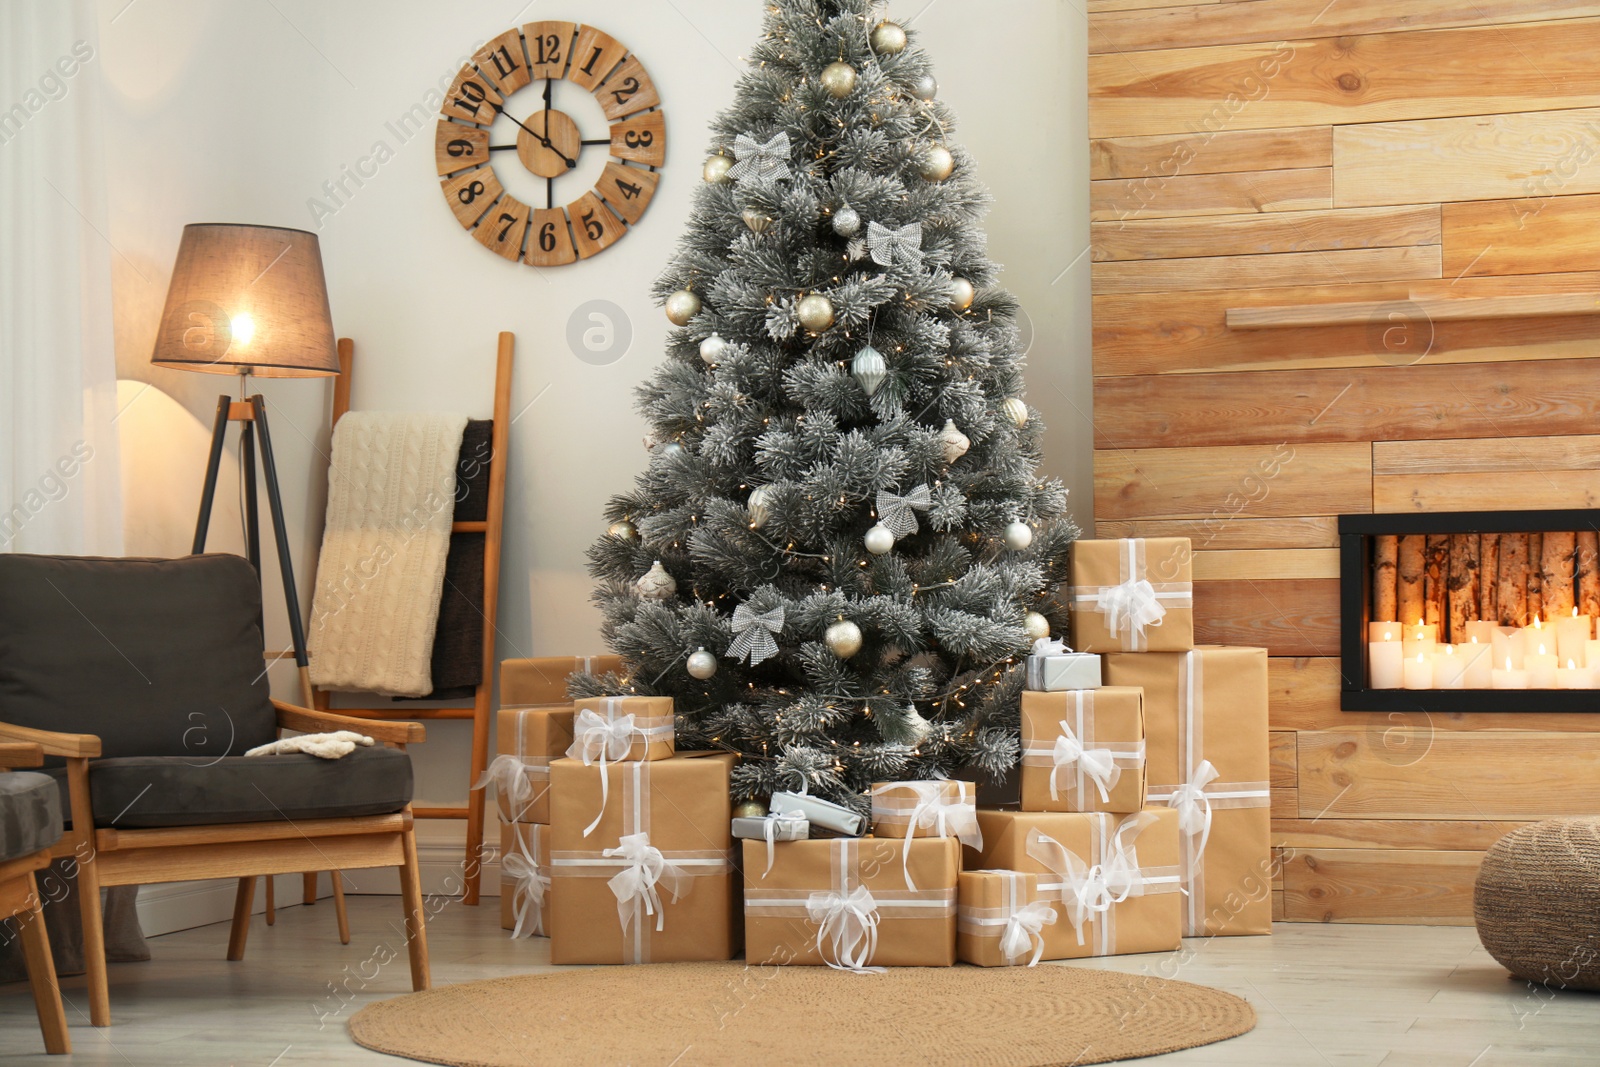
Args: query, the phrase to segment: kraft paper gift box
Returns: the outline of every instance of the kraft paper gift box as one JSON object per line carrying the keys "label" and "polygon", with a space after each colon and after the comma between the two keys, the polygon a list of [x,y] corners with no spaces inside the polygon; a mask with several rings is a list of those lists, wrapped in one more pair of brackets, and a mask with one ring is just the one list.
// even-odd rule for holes
{"label": "kraft paper gift box", "polygon": [[1188,538],[1115,539],[1074,541],[1071,552],[1069,601],[1073,645],[1082,653],[1189,650],[1194,645],[1191,552]]}
{"label": "kraft paper gift box", "polygon": [[501,886],[500,909],[501,929],[513,931],[512,937],[549,936],[545,918],[545,906],[550,879],[548,826],[531,823],[501,823],[500,880]]}
{"label": "kraft paper gift box", "polygon": [[909,888],[917,888],[910,871],[910,845],[913,839],[921,837],[956,838],[966,847],[981,848],[982,842],[976,819],[975,783],[945,778],[913,781],[877,783],[871,787],[872,834],[876,837],[903,840],[902,865]]}
{"label": "kraft paper gift box", "polygon": [[1026,811],[1134,813],[1144,808],[1146,735],[1143,691],[1137,687],[1110,687],[1062,692],[1023,691],[1021,698],[1021,809]]}
{"label": "kraft paper gift box", "polygon": [[686,753],[665,760],[613,762],[602,767],[562,758],[552,763],[551,882],[547,914],[553,964],[605,964],[729,960],[739,953],[742,931],[737,870],[731,828],[730,774],[738,759],[732,753]]}
{"label": "kraft paper gift box", "polygon": [[1044,943],[1042,959],[1069,959],[1171,950],[1181,947],[1182,901],[1179,880],[1179,831],[1176,811],[1152,807],[1132,816],[1103,813],[1049,813],[978,811],[985,844],[981,854],[965,853],[968,868],[1015,870],[1038,875],[1040,892],[1051,901],[1058,921],[1040,930]]}
{"label": "kraft paper gift box", "polygon": [[496,724],[498,752],[478,784],[494,786],[496,801],[502,820],[506,822],[549,823],[549,768],[552,759],[561,757],[572,744],[574,711],[571,703],[527,707],[502,707],[497,713]]}
{"label": "kraft paper gift box", "polygon": [[1038,887],[1039,876],[1014,870],[965,871],[959,876],[958,893],[957,954],[961,961],[985,967],[1036,965],[1044,955],[1043,929],[1059,921],[1054,908]]}
{"label": "kraft paper gift box", "polygon": [[1145,691],[1147,738],[1147,802],[1176,808],[1182,818],[1182,869],[1185,889],[1185,936],[1268,934],[1271,929],[1271,881],[1267,653],[1261,648],[1203,646],[1185,653],[1114,654],[1106,657],[1107,679],[1117,685],[1140,685]]}
{"label": "kraft paper gift box", "polygon": [[531,705],[569,703],[568,682],[570,674],[587,672],[596,676],[623,672],[621,657],[610,655],[590,656],[567,656],[509,659],[502,661],[500,677],[500,700],[502,705]]}
{"label": "kraft paper gift box", "polygon": [[1059,639],[1041,638],[1036,640],[1026,661],[1026,689],[1047,692],[1098,688],[1103,684],[1100,657],[1095,654],[1074,652]]}
{"label": "kraft paper gift box", "polygon": [[[877,838],[842,838],[777,843],[773,866],[764,873],[766,842],[744,841],[744,875],[746,959],[749,964],[825,965],[859,972],[890,966],[951,966],[955,962],[957,885],[961,845],[954,838],[916,838],[908,842]],[[905,863],[918,888],[910,890],[902,865],[902,848],[910,847]]]}
{"label": "kraft paper gift box", "polygon": [[566,755],[587,763],[632,760],[661,760],[671,757],[675,751],[673,701],[668,697],[636,696],[578,698],[574,703],[573,742]]}

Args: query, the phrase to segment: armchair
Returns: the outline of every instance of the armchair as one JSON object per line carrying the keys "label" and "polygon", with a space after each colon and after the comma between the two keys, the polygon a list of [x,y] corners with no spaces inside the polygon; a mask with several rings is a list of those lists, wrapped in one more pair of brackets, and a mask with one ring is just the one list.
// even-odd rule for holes
{"label": "armchair", "polygon": [[[70,1054],[71,1047],[34,873],[50,863],[50,847],[61,835],[61,817],[56,785],[46,776],[34,773],[0,774],[0,918],[17,918],[30,983],[47,1053]],[[43,760],[43,750],[35,744],[0,743],[0,769],[37,766]]]}

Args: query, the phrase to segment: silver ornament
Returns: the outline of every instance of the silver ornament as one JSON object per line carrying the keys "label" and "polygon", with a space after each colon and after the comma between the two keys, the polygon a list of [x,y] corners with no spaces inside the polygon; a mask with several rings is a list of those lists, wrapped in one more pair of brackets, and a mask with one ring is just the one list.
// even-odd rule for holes
{"label": "silver ornament", "polygon": [[906,31],[897,23],[885,20],[876,25],[871,32],[870,41],[873,51],[879,54],[898,54],[906,48],[908,41]]}
{"label": "silver ornament", "polygon": [[858,212],[847,204],[840,207],[833,215],[832,222],[833,229],[839,236],[850,237],[854,235],[859,231],[862,221]]}
{"label": "silver ornament", "polygon": [[750,528],[759,529],[765,526],[770,518],[770,505],[772,498],[775,494],[775,489],[770,485],[761,485],[752,490],[747,502],[746,507]]}
{"label": "silver ornament", "polygon": [[607,529],[607,535],[628,542],[637,541],[640,535],[635,524],[627,520],[620,520],[611,524]]}
{"label": "silver ornament", "polygon": [[849,659],[861,650],[863,640],[861,630],[855,623],[842,619],[829,627],[825,634],[825,642],[830,651],[840,659]]}
{"label": "silver ornament", "polygon": [[717,154],[707,158],[703,167],[703,178],[705,182],[713,184],[730,182],[729,173],[735,162],[725,155]]}
{"label": "silver ornament", "polygon": [[762,818],[768,814],[768,805],[758,800],[748,800],[740,803],[732,809],[732,818]]}
{"label": "silver ornament", "polygon": [[971,306],[975,298],[975,289],[972,283],[964,278],[956,277],[951,280],[949,293],[950,293],[949,307],[956,312],[963,312]]}
{"label": "silver ornament", "polygon": [[1029,415],[1026,403],[1019,398],[1013,397],[1005,400],[1001,407],[1017,428],[1021,429],[1027,425]]}
{"label": "silver ornament", "polygon": [[1014,551],[1023,551],[1031,545],[1034,535],[1032,528],[1027,523],[1020,521],[1013,521],[1005,527],[1004,538],[1007,547]]}
{"label": "silver ornament", "polygon": [[850,94],[857,84],[857,71],[843,60],[829,64],[821,73],[819,79],[824,89],[834,98],[842,98]]}
{"label": "silver ornament", "polygon": [[893,549],[895,542],[894,534],[884,525],[880,522],[869,529],[864,538],[864,545],[871,554],[878,555],[884,555]]}
{"label": "silver ornament", "polygon": [[948,418],[939,436],[942,443],[944,456],[947,463],[953,463],[966,454],[970,447],[970,439],[958,429],[952,420]]}
{"label": "silver ornament", "polygon": [[668,318],[675,326],[686,326],[702,308],[701,299],[691,290],[685,289],[672,294],[666,299],[665,310]]}
{"label": "silver ornament", "polygon": [[1036,611],[1028,611],[1025,616],[1023,622],[1023,628],[1028,638],[1033,641],[1048,638],[1050,633],[1050,627],[1047,617]]}
{"label": "silver ornament", "polygon": [[662,454],[672,456],[682,454],[684,450],[683,446],[680,442],[674,441],[669,443],[662,448]]}
{"label": "silver ornament", "polygon": [[931,101],[938,93],[938,81],[930,74],[925,74],[916,79],[912,86],[911,91],[916,98],[923,101]]}
{"label": "silver ornament", "polygon": [[852,375],[869,398],[873,396],[886,378],[887,365],[883,355],[870,344],[861,349],[852,362],[851,367]]}
{"label": "silver ornament", "polygon": [[708,680],[716,674],[717,668],[716,657],[707,651],[704,647],[700,647],[697,651],[688,657],[686,668],[689,674],[693,677],[700,680]]}
{"label": "silver ornament", "polygon": [[943,145],[933,144],[926,149],[921,160],[919,169],[922,177],[929,181],[943,181],[953,173],[954,161],[952,154]]}
{"label": "silver ornament", "polygon": [[649,571],[635,582],[634,590],[640,598],[655,601],[664,601],[672,598],[676,592],[677,584],[658,559]]}
{"label": "silver ornament", "polygon": [[800,300],[796,308],[797,317],[804,327],[814,333],[819,333],[829,328],[834,323],[834,309],[830,299],[819,294],[811,294]]}
{"label": "silver ornament", "polygon": [[699,348],[700,357],[706,364],[713,366],[717,365],[725,353],[729,343],[718,334],[714,333],[701,341]]}
{"label": "silver ornament", "polygon": [[747,228],[757,235],[762,234],[768,230],[774,222],[773,218],[756,208],[744,208],[741,213],[741,217]]}

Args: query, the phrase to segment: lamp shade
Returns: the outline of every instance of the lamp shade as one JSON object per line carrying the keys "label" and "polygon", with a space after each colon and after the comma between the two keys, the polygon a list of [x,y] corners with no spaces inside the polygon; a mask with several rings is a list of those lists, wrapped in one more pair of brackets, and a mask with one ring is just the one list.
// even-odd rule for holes
{"label": "lamp shade", "polygon": [[215,373],[286,377],[337,375],[339,367],[317,235],[296,229],[234,224],[191,224],[184,228],[151,361],[157,366]]}

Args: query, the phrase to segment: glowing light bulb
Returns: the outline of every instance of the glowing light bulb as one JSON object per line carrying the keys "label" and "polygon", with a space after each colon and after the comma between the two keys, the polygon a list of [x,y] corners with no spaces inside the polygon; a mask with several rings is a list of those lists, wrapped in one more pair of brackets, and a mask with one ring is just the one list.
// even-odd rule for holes
{"label": "glowing light bulb", "polygon": [[255,327],[253,317],[247,313],[240,313],[231,319],[230,327],[232,340],[239,345],[248,345],[253,337]]}

